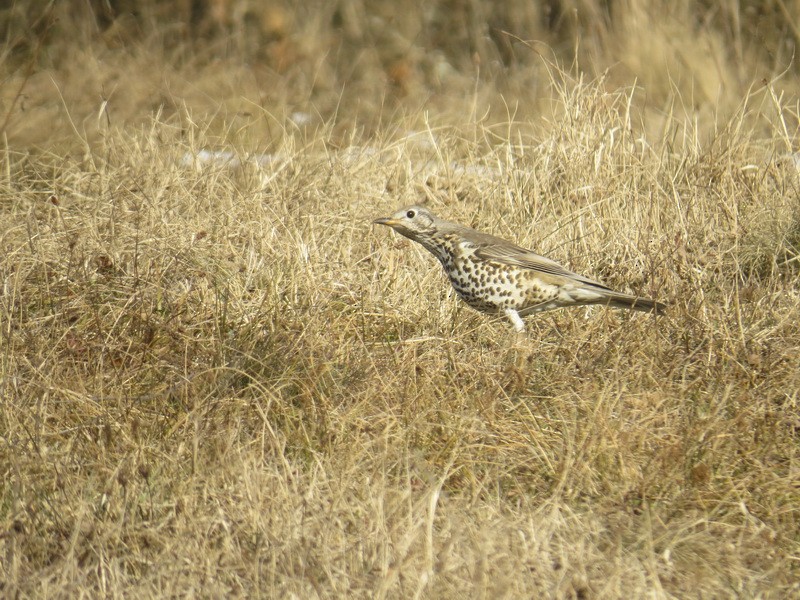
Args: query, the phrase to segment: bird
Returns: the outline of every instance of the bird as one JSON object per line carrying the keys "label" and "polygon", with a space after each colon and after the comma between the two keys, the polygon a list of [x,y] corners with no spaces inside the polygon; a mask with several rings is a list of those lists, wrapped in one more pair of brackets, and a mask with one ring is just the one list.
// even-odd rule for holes
{"label": "bird", "polygon": [[602,305],[658,314],[663,313],[667,307],[664,303],[616,291],[599,282],[573,272],[554,261],[504,239],[455,223],[437,217],[426,207],[416,205],[403,208],[391,216],[375,219],[373,223],[390,227],[403,236],[420,244],[438,259],[458,296],[472,308],[484,313],[504,315],[518,333],[524,332],[525,326],[522,318],[543,311],[565,307],[589,305]]}

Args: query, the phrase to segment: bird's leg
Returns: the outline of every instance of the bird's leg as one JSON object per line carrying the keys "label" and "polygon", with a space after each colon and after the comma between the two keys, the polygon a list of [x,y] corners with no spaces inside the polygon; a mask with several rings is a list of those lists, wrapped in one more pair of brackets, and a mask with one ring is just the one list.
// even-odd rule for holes
{"label": "bird's leg", "polygon": [[511,308],[506,308],[504,311],[505,316],[510,320],[514,328],[517,333],[523,333],[525,329],[523,320],[522,319],[517,311]]}
{"label": "bird's leg", "polygon": [[526,363],[528,355],[524,324],[522,319],[517,311],[510,308],[504,309],[504,315],[512,322],[515,332],[510,334],[512,338],[507,349],[506,363],[520,385],[524,384],[526,369]]}

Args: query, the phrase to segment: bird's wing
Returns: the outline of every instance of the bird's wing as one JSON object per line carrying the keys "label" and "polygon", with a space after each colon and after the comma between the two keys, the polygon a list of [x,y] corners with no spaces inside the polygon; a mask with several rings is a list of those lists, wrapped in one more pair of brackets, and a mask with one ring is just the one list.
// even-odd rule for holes
{"label": "bird's wing", "polygon": [[475,256],[483,260],[488,260],[532,270],[542,274],[571,279],[580,283],[610,291],[610,288],[598,282],[570,271],[558,263],[524,248],[506,243],[500,244],[490,243],[476,244]]}

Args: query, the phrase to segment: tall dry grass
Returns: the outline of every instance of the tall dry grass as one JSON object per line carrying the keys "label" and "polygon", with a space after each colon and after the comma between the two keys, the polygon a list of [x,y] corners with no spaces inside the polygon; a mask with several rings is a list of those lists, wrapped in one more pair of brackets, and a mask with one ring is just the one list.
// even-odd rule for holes
{"label": "tall dry grass", "polygon": [[[38,53],[4,56],[4,142],[0,174],[0,436],[3,483],[0,501],[0,586],[8,596],[529,597],[582,598],[791,597],[798,594],[798,403],[800,207],[795,146],[798,111],[793,74],[744,86],[722,102],[708,92],[689,98],[673,75],[652,74],[667,100],[654,102],[647,81],[612,71],[560,67],[546,55],[505,73],[505,82],[453,65],[455,76],[435,92],[425,81],[401,91],[369,60],[351,90],[308,86],[315,72],[342,83],[348,78],[313,52],[282,74],[263,66],[205,55],[190,41],[160,46],[156,30],[116,48],[87,32],[72,45],[56,34]],[[514,239],[613,286],[670,302],[669,314],[658,319],[600,309],[551,312],[528,320],[529,336],[516,344],[507,325],[460,305],[433,260],[415,245],[369,225],[373,218],[422,199],[444,216]],[[715,40],[680,30],[699,45]],[[624,25],[643,36],[630,11]]]}

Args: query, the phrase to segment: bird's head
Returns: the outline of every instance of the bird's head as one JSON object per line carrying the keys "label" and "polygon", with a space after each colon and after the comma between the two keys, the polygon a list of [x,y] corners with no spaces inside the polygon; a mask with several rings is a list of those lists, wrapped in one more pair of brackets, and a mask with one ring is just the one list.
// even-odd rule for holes
{"label": "bird's head", "polygon": [[415,241],[420,242],[425,239],[429,239],[437,231],[436,224],[436,219],[430,211],[423,207],[419,206],[410,206],[400,210],[390,217],[376,219],[373,223],[389,226],[402,235]]}

